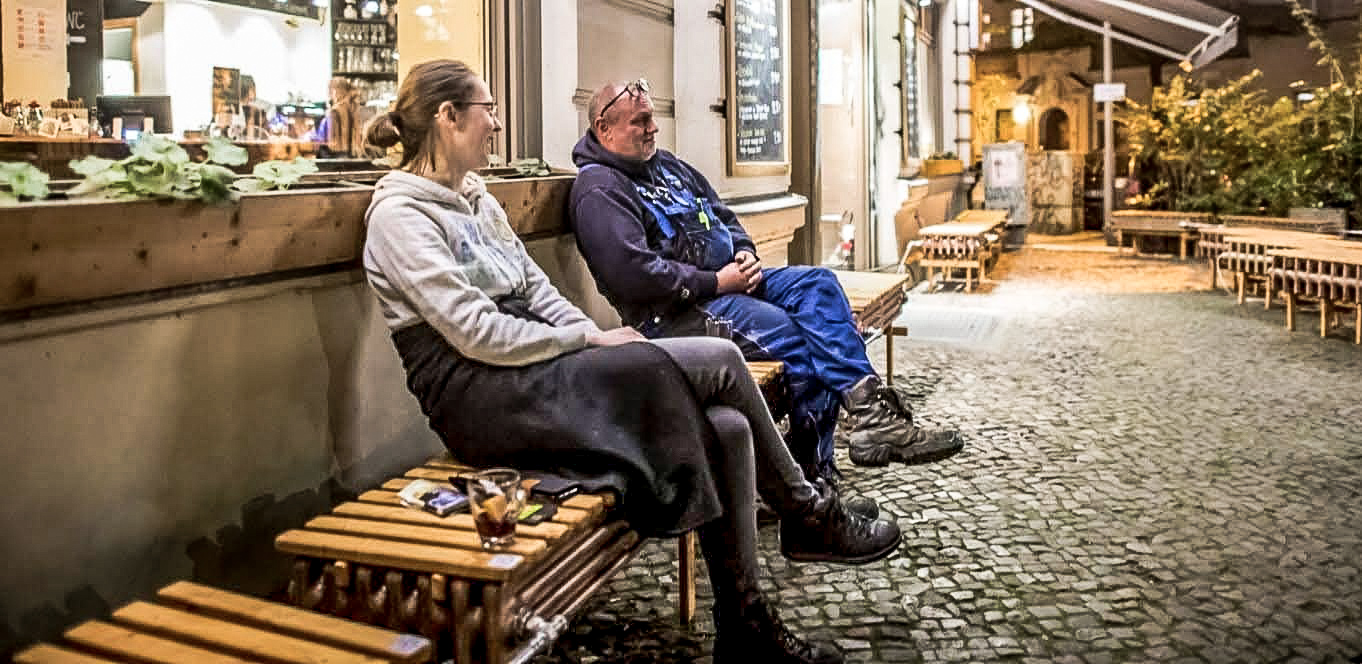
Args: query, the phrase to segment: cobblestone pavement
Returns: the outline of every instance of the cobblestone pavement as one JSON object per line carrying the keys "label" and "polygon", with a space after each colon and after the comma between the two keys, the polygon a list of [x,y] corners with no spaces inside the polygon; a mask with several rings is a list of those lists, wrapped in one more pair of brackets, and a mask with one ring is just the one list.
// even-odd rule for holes
{"label": "cobblestone pavement", "polygon": [[[1003,283],[986,295],[938,294],[913,296],[910,314],[964,313],[990,323],[963,343],[912,338],[896,345],[898,382],[923,420],[960,427],[968,442],[962,454],[937,464],[870,469],[852,466],[839,448],[839,461],[853,490],[872,495],[906,532],[901,555],[862,568],[794,563],[780,557],[774,528],[762,529],[766,584],[797,633],[835,640],[854,662],[1360,662],[1362,644],[1362,349],[1348,343],[1349,329],[1323,340],[1305,324],[1295,333],[1284,330],[1282,310],[1243,306],[1221,293],[1118,295],[1066,291],[1023,281]],[[542,662],[706,661],[713,634],[707,590],[702,587],[701,615],[691,632],[675,627],[675,547],[667,542],[650,544]],[[882,343],[871,348],[881,363]]]}

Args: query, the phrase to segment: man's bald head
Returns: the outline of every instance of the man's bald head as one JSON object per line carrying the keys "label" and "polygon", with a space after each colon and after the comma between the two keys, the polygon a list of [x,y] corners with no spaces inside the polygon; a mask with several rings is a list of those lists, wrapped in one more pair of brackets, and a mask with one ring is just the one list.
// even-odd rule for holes
{"label": "man's bald head", "polygon": [[[588,108],[588,115],[589,123],[593,126],[600,117],[602,109],[623,90],[627,84],[623,83],[607,83],[597,90],[590,100]],[[610,110],[613,115],[616,110],[613,106]]]}
{"label": "man's bald head", "polygon": [[626,159],[644,161],[651,159],[656,152],[656,135],[658,128],[653,118],[654,108],[650,97],[644,91],[628,88],[629,84],[611,83],[600,87],[592,97],[588,106],[589,124],[601,146],[609,152]]}

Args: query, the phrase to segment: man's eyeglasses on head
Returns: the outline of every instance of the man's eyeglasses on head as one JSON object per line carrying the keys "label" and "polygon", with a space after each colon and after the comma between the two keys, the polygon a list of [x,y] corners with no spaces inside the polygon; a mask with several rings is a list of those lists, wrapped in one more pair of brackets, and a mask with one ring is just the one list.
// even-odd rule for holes
{"label": "man's eyeglasses on head", "polygon": [[622,97],[627,93],[632,98],[637,99],[650,92],[650,86],[646,78],[640,78],[629,83],[606,104],[601,110],[596,118],[601,118],[605,117],[607,111]]}

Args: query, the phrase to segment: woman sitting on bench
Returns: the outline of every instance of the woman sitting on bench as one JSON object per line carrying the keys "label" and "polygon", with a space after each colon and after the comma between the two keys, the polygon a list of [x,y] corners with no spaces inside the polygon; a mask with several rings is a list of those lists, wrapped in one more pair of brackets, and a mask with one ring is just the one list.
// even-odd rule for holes
{"label": "woman sitting on bench", "polygon": [[395,109],[369,126],[367,141],[379,147],[403,146],[401,166],[380,180],[369,210],[364,265],[408,375],[408,384],[436,432],[457,460],[477,466],[503,466],[550,472],[576,480],[589,490],[614,490],[629,523],[644,536],[666,536],[696,529],[714,589],[717,632],[715,662],[841,662],[842,658],[832,645],[807,643],[790,634],[758,589],[755,502],[757,492],[781,514],[781,551],[790,559],[864,564],[892,554],[901,539],[895,524],[849,514],[831,488],[809,484],[791,457],[736,346],[728,340],[701,337],[648,341],[630,327],[603,331],[557,292],[510,228],[505,213],[473,170],[486,164],[490,140],[501,128],[487,84],[462,63],[439,59],[414,66],[404,80]]}

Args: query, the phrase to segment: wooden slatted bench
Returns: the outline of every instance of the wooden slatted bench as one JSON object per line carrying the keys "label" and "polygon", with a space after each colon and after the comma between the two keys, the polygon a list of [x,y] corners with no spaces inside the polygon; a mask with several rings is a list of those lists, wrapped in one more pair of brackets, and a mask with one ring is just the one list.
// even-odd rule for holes
{"label": "wooden slatted bench", "polygon": [[1211,214],[1204,213],[1138,210],[1124,210],[1112,212],[1112,227],[1115,232],[1118,251],[1123,247],[1125,238],[1130,237],[1132,252],[1137,256],[1141,254],[1141,239],[1147,237],[1170,237],[1179,239],[1179,258],[1183,260],[1187,258],[1189,246],[1198,239],[1198,227],[1211,224]]}
{"label": "wooden slatted bench", "polygon": [[14,661],[23,664],[130,662],[166,664],[206,664],[267,661],[281,664],[342,663],[394,663],[413,664],[432,661],[434,651],[428,639],[327,616],[189,582],[178,582],[158,591],[158,603],[137,601],[114,612],[108,620],[91,620],[66,631],[60,644],[39,644],[17,654]]}
{"label": "wooden slatted bench", "polygon": [[919,230],[924,254],[917,264],[928,269],[928,279],[934,278],[936,269],[942,270],[943,279],[950,279],[956,270],[964,270],[966,292],[972,292],[974,283],[983,281],[987,268],[1001,253],[1001,230],[1006,218],[1006,213],[985,217],[974,216],[969,219],[983,219],[979,221],[954,221],[925,227]]}
{"label": "wooden slatted bench", "polygon": [[1298,299],[1307,298],[1320,302],[1320,337],[1326,337],[1330,328],[1330,319],[1336,307],[1353,309],[1354,318],[1354,344],[1362,344],[1362,245],[1351,243],[1358,246],[1337,246],[1317,245],[1304,248],[1272,250],[1267,253],[1271,261],[1270,280],[1274,287],[1283,293],[1286,304],[1286,327],[1294,331]]}
{"label": "wooden slatted bench", "polygon": [[[563,502],[551,520],[532,526],[519,525],[515,542],[504,550],[483,551],[469,514],[440,517],[402,506],[396,494],[412,480],[423,479],[447,485],[450,476],[475,470],[444,457],[432,460],[307,522],[302,529],[286,531],[276,539],[276,549],[295,556],[289,600],[300,607],[419,633],[435,641],[439,653],[449,653],[455,662],[524,662],[551,644],[595,591],[632,559],[644,539],[612,511],[613,495],[577,495]],[[680,588],[679,613],[687,623],[695,612],[695,540],[692,532],[679,539]],[[773,389],[782,366],[780,362],[751,362],[749,368],[764,390]]]}
{"label": "wooden slatted bench", "polygon": [[901,312],[906,299],[906,291],[909,279],[909,275],[864,272],[834,271],[848,299],[859,330],[868,342],[881,335],[885,337],[886,351],[886,368],[885,379],[888,384],[893,382],[893,337],[909,334],[907,327],[893,323]]}

